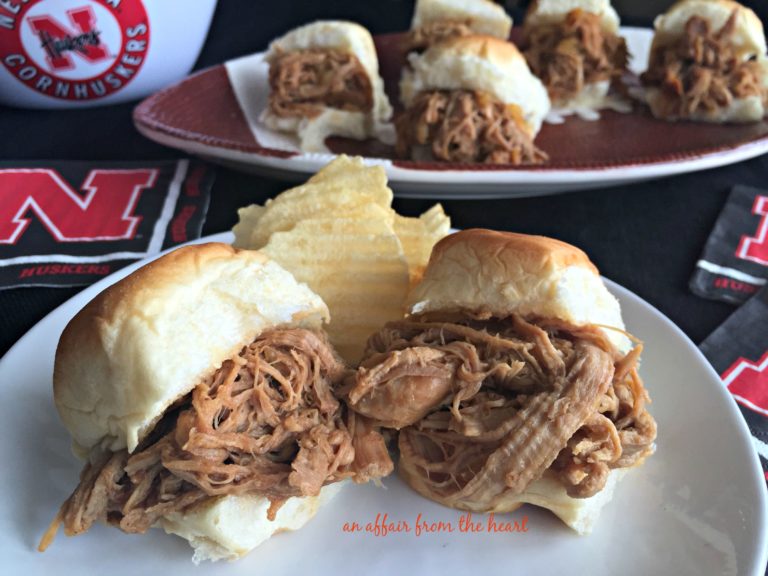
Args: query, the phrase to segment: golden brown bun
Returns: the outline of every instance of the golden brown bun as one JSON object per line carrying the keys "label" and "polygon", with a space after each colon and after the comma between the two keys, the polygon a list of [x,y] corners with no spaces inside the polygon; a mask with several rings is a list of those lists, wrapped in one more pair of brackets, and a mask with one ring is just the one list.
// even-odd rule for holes
{"label": "golden brown bun", "polygon": [[448,236],[436,245],[433,251],[432,258],[439,261],[460,245],[484,252],[489,252],[499,255],[503,253],[509,256],[513,256],[522,266],[528,268],[542,265],[548,262],[557,267],[580,266],[590,269],[593,273],[598,274],[597,269],[584,252],[574,246],[559,240],[549,237],[522,234],[484,229],[469,229]]}
{"label": "golden brown bun", "polygon": [[94,451],[127,449],[132,452],[169,406],[189,392],[204,378],[269,326],[293,324],[317,327],[328,317],[327,307],[306,285],[297,283],[291,274],[259,252],[237,250],[227,245],[213,243],[180,248],[141,268],[101,293],[78,313],[65,328],[57,348],[54,370],[54,395],[56,406],[65,425],[72,435],[74,450],[83,457]]}
{"label": "golden brown bun", "polygon": [[[514,313],[522,315],[561,319],[576,325],[595,324],[625,329],[618,302],[608,291],[600,277],[597,269],[584,252],[571,245],[551,238],[479,229],[472,229],[450,235],[435,245],[422,281],[409,295],[408,304],[413,313],[434,311],[467,310],[505,316]],[[605,333],[622,350],[628,350],[629,342],[621,333],[610,330]]]}

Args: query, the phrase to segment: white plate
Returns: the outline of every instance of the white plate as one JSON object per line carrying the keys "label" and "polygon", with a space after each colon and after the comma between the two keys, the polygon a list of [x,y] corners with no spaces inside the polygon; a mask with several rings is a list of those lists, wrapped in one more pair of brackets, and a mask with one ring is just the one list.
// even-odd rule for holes
{"label": "white plate", "polygon": [[[768,152],[768,122],[746,125],[716,125],[697,123],[672,123],[655,120],[646,111],[623,114],[607,111],[599,121],[585,121],[571,116],[563,125],[545,125],[536,142],[551,155],[550,161],[534,168],[521,167],[391,161],[392,150],[349,141],[331,146],[335,150],[364,156],[367,163],[383,165],[395,194],[406,197],[453,198],[491,198],[532,196],[610,186],[714,168],[745,160]],[[269,130],[259,119],[268,99],[268,66],[260,52],[202,71],[175,86],[150,97],[137,107],[133,119],[138,130],[152,140],[236,169],[301,181],[335,158],[333,154],[300,153],[295,138]],[[400,35],[375,36],[383,76],[391,99],[396,95],[401,62]],[[621,29],[633,57],[629,68],[636,74],[644,71],[653,34],[647,29],[626,27]]]}
{"label": "white plate", "polygon": [[[527,515],[527,533],[502,534],[445,532],[414,534],[413,526],[419,514],[429,522],[458,522],[460,514],[427,501],[405,487],[395,476],[384,480],[385,490],[371,485],[348,487],[300,532],[279,534],[238,563],[205,564],[205,574],[247,575],[295,573],[300,574],[450,574],[485,573],[625,575],[763,575],[768,543],[765,483],[745,425],[734,402],[697,348],[667,318],[633,294],[609,281],[610,290],[620,299],[629,328],[646,343],[641,372],[653,399],[652,412],[659,425],[658,451],[645,465],[627,475],[591,536],[578,537],[547,512],[528,507],[496,519],[521,521]],[[68,436],[58,419],[52,402],[51,377],[56,341],[67,322],[91,297],[139,265],[135,264],[83,291],[39,322],[0,360],[0,434],[0,485],[5,493],[0,501],[0,555],[5,574],[110,574],[190,574],[191,550],[185,542],[156,530],[145,536],[130,536],[102,525],[77,538],[59,537],[44,555],[34,549],[54,513],[76,484],[81,464],[70,454]],[[390,521],[408,521],[413,531],[385,536],[343,533],[343,524],[356,521],[363,526],[385,512]],[[206,240],[230,241],[231,235],[221,234]]]}

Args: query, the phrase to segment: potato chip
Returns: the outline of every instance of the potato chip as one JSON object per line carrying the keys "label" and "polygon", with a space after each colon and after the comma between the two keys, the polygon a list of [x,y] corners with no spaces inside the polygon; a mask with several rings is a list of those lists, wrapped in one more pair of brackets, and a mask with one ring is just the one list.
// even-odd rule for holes
{"label": "potato chip", "polygon": [[375,195],[363,194],[353,189],[328,187],[320,183],[320,185],[307,185],[306,191],[311,192],[305,196],[299,197],[290,203],[268,205],[254,236],[254,242],[256,247],[266,244],[274,232],[290,230],[297,222],[315,217],[325,217],[335,214],[341,215],[364,205],[376,205],[388,210],[389,200],[382,202],[377,199]]}
{"label": "potato chip", "polygon": [[374,204],[389,209],[392,201],[392,192],[387,186],[386,174],[381,166],[368,167],[357,161],[341,156],[312,177],[306,184],[288,190],[269,201],[262,207],[257,205],[245,209],[253,212],[244,212],[235,231],[238,244],[243,240],[248,248],[257,249],[267,244],[272,233],[291,229],[298,221],[317,216],[321,217],[350,210],[364,204]]}
{"label": "potato chip", "polygon": [[437,204],[416,218],[412,218],[395,215],[394,222],[394,229],[403,246],[405,256],[408,263],[410,280],[412,286],[419,281],[428,262],[434,244],[450,232],[450,220],[445,214],[441,205]]}
{"label": "potato chip", "polygon": [[[364,203],[362,204],[355,204],[341,205],[338,209],[329,211],[321,215],[315,216],[301,220],[301,221],[314,220],[318,220],[369,219],[377,220],[386,224],[389,231],[393,233],[394,225],[394,220],[397,215],[393,210],[371,203]],[[290,217],[283,220],[274,220],[272,223],[280,229],[276,231],[288,231],[293,229],[298,222],[290,221]],[[338,216],[331,216],[335,214]]]}
{"label": "potato chip", "polygon": [[408,268],[400,242],[388,223],[378,218],[337,218],[332,217],[305,220],[297,223],[291,230],[274,233],[263,251],[292,273],[299,281],[307,283],[327,304],[331,313],[331,322],[326,328],[331,341],[344,359],[353,364],[361,357],[367,338],[387,322],[403,317],[403,305],[409,282]]}
{"label": "potato chip", "polygon": [[353,172],[359,172],[366,167],[361,157],[352,157],[342,154],[335,158],[308,179],[308,182],[316,182]]}
{"label": "potato chip", "polygon": [[352,159],[342,155],[323,168],[308,180],[305,184],[286,191],[266,203],[266,207],[274,209],[281,205],[291,205],[296,202],[300,202],[319,193],[325,196],[331,196],[339,191],[343,191],[359,198],[366,196],[372,197],[372,201],[382,206],[390,207],[392,202],[392,191],[388,188],[386,174],[382,166],[365,166],[359,158]]}
{"label": "potato chip", "polygon": [[247,249],[251,249],[255,247],[255,243],[253,235],[258,226],[259,221],[266,209],[260,205],[254,204],[247,207],[241,208],[238,211],[239,222],[231,229],[235,236],[233,244],[234,248]]}
{"label": "potato chip", "polygon": [[255,205],[239,210],[240,221],[234,229],[237,247],[263,250],[323,298],[331,311],[331,322],[327,329],[331,341],[347,361],[354,362],[359,359],[369,336],[389,321],[401,318],[404,311],[402,307],[409,285],[420,278],[435,242],[449,232],[450,222],[438,204],[417,218],[400,217],[391,207],[393,194],[387,186],[386,174],[382,166],[366,166],[361,159],[340,156],[301,185],[291,189],[266,202],[264,206]]}

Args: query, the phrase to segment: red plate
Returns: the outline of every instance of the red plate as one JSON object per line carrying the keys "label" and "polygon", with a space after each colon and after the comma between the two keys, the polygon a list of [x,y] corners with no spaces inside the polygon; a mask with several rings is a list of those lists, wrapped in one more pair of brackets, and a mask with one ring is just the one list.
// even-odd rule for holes
{"label": "red plate", "polygon": [[[640,107],[630,115],[602,110],[600,120],[592,121],[570,116],[564,124],[545,124],[536,140],[537,145],[549,154],[550,161],[537,167],[525,166],[416,162],[395,159],[394,148],[372,140],[363,142],[341,138],[329,138],[327,144],[332,152],[360,155],[385,165],[394,189],[404,195],[442,197],[489,197],[530,195],[605,186],[710,168],[736,162],[768,152],[768,122],[740,125],[718,125],[686,122],[672,123],[656,120],[644,109]],[[299,178],[314,172],[331,158],[327,154],[305,154],[262,146],[256,139],[239,104],[224,64],[202,71],[146,99],[134,111],[134,122],[140,131],[153,140],[235,167]],[[374,37],[387,92],[393,104],[397,102],[397,85],[403,60],[399,47],[401,33]],[[625,28],[623,32],[640,68],[645,61],[650,38],[650,30]]]}

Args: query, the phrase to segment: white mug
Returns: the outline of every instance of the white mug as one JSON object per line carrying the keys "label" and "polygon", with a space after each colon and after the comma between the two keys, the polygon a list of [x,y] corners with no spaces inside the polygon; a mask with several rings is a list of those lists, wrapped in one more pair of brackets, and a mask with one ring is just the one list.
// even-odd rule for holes
{"label": "white mug", "polygon": [[189,73],[200,52],[213,16],[216,0],[0,0],[0,103],[30,108],[61,108],[105,105],[137,99],[180,80]]}

